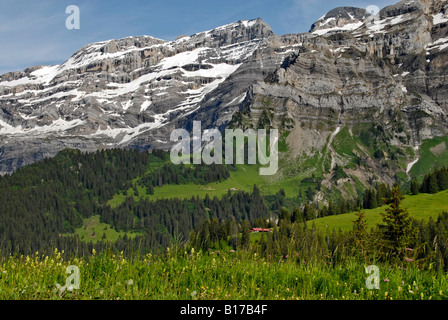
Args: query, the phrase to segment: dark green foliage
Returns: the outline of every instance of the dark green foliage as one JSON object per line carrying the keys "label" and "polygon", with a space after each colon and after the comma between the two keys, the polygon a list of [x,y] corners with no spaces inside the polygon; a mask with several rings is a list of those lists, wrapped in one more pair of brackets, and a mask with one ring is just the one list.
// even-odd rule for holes
{"label": "dark green foliage", "polygon": [[250,241],[250,232],[251,226],[248,220],[244,220],[241,225],[241,244],[240,242],[241,248],[246,249],[249,247]]}
{"label": "dark green foliage", "polygon": [[[191,233],[189,245],[202,250],[231,248],[257,253],[269,260],[283,261],[289,258],[299,264],[303,264],[314,261],[324,262],[334,266],[342,263],[351,257],[355,257],[368,264],[377,262],[379,258],[401,268],[414,264],[418,268],[429,268],[436,267],[444,270],[448,270],[448,213],[442,213],[436,221],[430,219],[429,222],[411,220],[406,218],[405,209],[400,208],[400,194],[394,190],[391,198],[386,201],[390,206],[388,214],[394,214],[398,212],[402,215],[391,222],[384,224],[385,228],[379,226],[368,231],[364,212],[360,208],[356,214],[357,218],[353,223],[353,231],[344,233],[336,230],[323,230],[308,226],[302,222],[292,222],[286,218],[278,220],[278,225],[274,225],[269,232],[260,234],[259,240],[249,241],[250,235],[248,231],[251,226],[247,220],[239,223],[234,220],[213,221],[207,220],[202,223]],[[389,228],[389,224],[399,226]]]}
{"label": "dark green foliage", "polygon": [[375,189],[367,189],[365,193],[364,192],[363,204],[363,208],[368,209],[372,209],[378,207],[377,194]]}
{"label": "dark green foliage", "polygon": [[[91,251],[92,245],[83,242],[76,236],[61,235],[73,233],[75,228],[82,226],[83,219],[95,215],[101,215],[101,221],[109,223],[117,230],[135,231],[141,234],[134,239],[123,238],[113,244],[102,241],[96,245],[98,249],[105,248],[136,250],[135,244],[143,252],[154,250],[169,245],[173,236],[177,234],[186,239],[191,228],[208,217],[204,204],[195,199],[188,201],[173,200],[159,201],[154,203],[144,200],[138,202],[134,201],[134,197],[128,196],[122,205],[113,209],[106,204],[116,193],[127,194],[128,190],[133,190],[133,195],[138,197],[142,181],[147,183],[146,188],[149,193],[153,193],[155,185],[186,182],[204,183],[223,180],[230,176],[226,167],[221,165],[199,166],[187,168],[166,163],[167,157],[165,152],[155,150],[151,153],[132,150],[113,149],[87,153],[74,150],[64,150],[54,157],[20,169],[10,175],[6,175],[0,178],[0,251],[2,255],[17,254],[30,254],[36,251],[45,252],[52,252],[54,248],[63,249],[68,254],[81,254]],[[240,210],[226,212],[231,215]],[[249,197],[242,197],[243,202]],[[267,211],[256,211],[262,214]],[[244,212],[248,217],[250,212]]]}
{"label": "dark green foliage", "polygon": [[341,179],[347,178],[347,174],[344,172],[343,167],[339,166],[340,165],[335,165],[334,169],[333,170],[332,180],[335,182]]}
{"label": "dark green foliage", "polygon": [[285,193],[283,189],[282,189],[274,195],[269,195],[264,197],[268,203],[271,212],[278,215],[281,214],[282,211],[286,203],[286,197]]}
{"label": "dark green foliage", "polygon": [[376,189],[374,188],[370,188],[365,191],[363,198],[363,208],[366,209],[373,209],[384,205],[384,199],[390,197],[391,193],[391,191],[390,187],[385,185],[386,184],[377,184]]}
{"label": "dark green foliage", "polygon": [[183,164],[177,165],[170,163],[165,163],[161,168],[144,175],[140,180],[140,183],[145,186],[150,190],[156,187],[161,187],[167,184],[183,184],[187,183],[204,184],[228,179],[230,177],[230,173],[226,166],[214,164],[208,165],[203,164],[187,167]]}
{"label": "dark green foliage", "polygon": [[377,159],[379,159],[384,158],[384,154],[382,150],[378,149],[376,151],[375,149],[373,156]]}
{"label": "dark green foliage", "polygon": [[378,225],[382,238],[381,247],[381,252],[389,258],[387,259],[403,259],[406,249],[407,248],[411,248],[415,245],[416,231],[412,226],[412,222],[407,209],[401,207],[401,203],[404,198],[398,185],[395,185],[392,190],[392,196],[384,201],[389,206],[382,215],[383,219],[383,224]]}
{"label": "dark green foliage", "polygon": [[302,222],[303,220],[303,216],[299,208],[295,206],[294,205],[293,211],[291,217],[291,221],[292,223],[297,222]]}
{"label": "dark green foliage", "polygon": [[[58,236],[62,233],[73,232],[74,228],[82,226],[82,219],[89,217],[97,212],[102,203],[110,199],[116,190],[120,189],[125,182],[144,172],[144,165],[150,154],[135,151],[109,150],[86,154],[73,150],[63,150],[55,158],[44,160],[36,164],[19,169],[13,174],[0,177],[0,228],[2,253],[22,252],[27,254],[48,247],[59,242],[69,242],[73,239],[63,239]],[[118,166],[123,169],[117,171]]]}
{"label": "dark green foliage", "polygon": [[419,192],[419,185],[417,180],[415,179],[414,178],[411,182],[410,191],[412,195],[417,195]]}
{"label": "dark green foliage", "polygon": [[305,204],[303,215],[304,215],[305,220],[311,220],[316,218],[316,212],[314,208],[310,205],[309,204]]}
{"label": "dark green foliage", "polygon": [[443,168],[433,170],[435,171],[426,175],[425,176],[421,184],[419,191],[423,193],[436,193],[448,189],[448,169],[445,167],[441,167]]}
{"label": "dark green foliage", "polygon": [[353,223],[353,235],[354,243],[357,248],[357,252],[362,253],[360,254],[365,254],[365,250],[367,245],[367,240],[368,236],[367,227],[368,227],[367,222],[365,216],[365,212],[360,209],[357,209],[359,210],[355,213],[357,217],[357,218]]}
{"label": "dark green foliage", "polygon": [[314,197],[314,193],[315,195],[314,191],[310,185],[307,190],[307,197],[309,201],[312,201]]}
{"label": "dark green foliage", "polygon": [[378,184],[376,188],[376,192],[377,200],[376,198],[377,206],[379,207],[384,205],[385,203],[385,199],[390,197],[392,193],[392,191],[390,187],[384,184]]}
{"label": "dark green foliage", "polygon": [[[155,188],[168,184],[205,183],[226,179],[230,175],[226,166],[195,166],[173,165],[167,161],[166,153],[160,151],[148,152],[109,150],[87,153],[66,149],[55,157],[21,169],[14,173],[0,178],[0,251],[3,256],[18,254],[28,255],[38,251],[43,254],[50,253],[57,247],[68,255],[90,255],[94,247],[96,251],[123,251],[129,256],[163,249],[173,244],[173,238],[179,243],[189,240],[188,244],[198,249],[227,248],[257,252],[268,259],[293,259],[298,263],[320,259],[331,265],[343,262],[346,257],[354,254],[367,261],[382,257],[394,263],[398,261],[417,261],[423,264],[435,263],[437,267],[448,269],[448,214],[442,214],[437,221],[421,222],[412,221],[400,204],[402,197],[398,189],[381,184],[365,191],[363,196],[355,200],[331,200],[323,205],[311,202],[315,190],[310,187],[307,193],[310,201],[306,203],[295,202],[281,190],[274,195],[262,196],[258,187],[254,185],[252,192],[229,192],[221,197],[211,197],[183,199],[174,198],[152,201],[142,195],[142,189],[152,194]],[[353,228],[353,232],[343,233],[337,230],[317,230],[313,227],[308,227],[304,222],[321,217],[355,211],[359,208],[374,208],[385,204],[391,206],[384,212],[384,223],[368,234],[363,211],[359,210]],[[116,230],[139,234],[132,238],[125,236],[112,243],[104,237],[94,244],[84,242],[76,235],[66,235],[82,225],[83,219],[94,215],[101,215],[101,222],[106,223]],[[420,186],[415,180],[411,185],[411,192],[431,192],[448,189],[448,175],[445,167],[427,175]],[[113,208],[106,204],[117,193],[125,194],[130,191],[124,202]],[[251,227],[271,228],[271,232],[264,233],[254,241],[250,232]],[[344,170],[336,166],[334,175],[342,176]],[[311,183],[319,183],[313,176]]]}

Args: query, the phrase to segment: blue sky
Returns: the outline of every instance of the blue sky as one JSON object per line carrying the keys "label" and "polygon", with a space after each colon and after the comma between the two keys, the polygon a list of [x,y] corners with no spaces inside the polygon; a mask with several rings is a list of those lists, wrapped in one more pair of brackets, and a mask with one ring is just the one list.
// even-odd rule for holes
{"label": "blue sky", "polygon": [[[35,65],[50,65],[63,63],[75,52],[87,44],[94,42],[140,35],[148,35],[167,40],[173,40],[180,34],[189,35],[239,20],[261,18],[268,23],[276,34],[299,33],[308,31],[312,23],[333,8],[341,6],[350,6],[364,8],[373,4],[380,8],[398,2],[398,0],[307,0],[228,0],[224,1],[206,0],[185,1],[179,0],[126,0],[11,0],[0,0],[0,74],[12,71],[17,71]],[[65,12],[68,5],[77,5],[80,10],[80,29],[66,29],[65,22],[68,16]]]}

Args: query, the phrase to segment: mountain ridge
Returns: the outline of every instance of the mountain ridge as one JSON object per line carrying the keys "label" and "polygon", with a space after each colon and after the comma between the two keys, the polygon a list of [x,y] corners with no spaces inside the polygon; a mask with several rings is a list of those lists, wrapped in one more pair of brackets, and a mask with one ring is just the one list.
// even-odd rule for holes
{"label": "mountain ridge", "polygon": [[[17,168],[55,154],[63,148],[77,148],[88,152],[104,148],[169,149],[172,144],[169,140],[170,132],[176,128],[191,129],[192,120],[202,121],[202,128],[237,126],[242,128],[268,126],[280,129],[288,146],[287,158],[298,166],[282,173],[287,176],[298,170],[319,173],[329,186],[333,168],[356,162],[355,175],[365,187],[377,180],[389,183],[408,174],[407,165],[418,157],[417,148],[424,140],[448,134],[448,88],[445,81],[448,56],[447,1],[416,1],[402,1],[382,9],[375,15],[370,15],[362,8],[340,7],[332,10],[316,22],[308,33],[276,35],[262,19],[243,20],[172,41],[166,41],[148,36],[114,39],[87,45],[58,67],[34,67],[0,76],[0,173],[11,172]],[[328,140],[331,135],[337,144],[346,132],[354,148],[349,155],[340,153]],[[366,135],[363,125],[379,128],[380,135],[359,141],[355,132]],[[321,162],[322,170],[301,168],[313,156]]]}

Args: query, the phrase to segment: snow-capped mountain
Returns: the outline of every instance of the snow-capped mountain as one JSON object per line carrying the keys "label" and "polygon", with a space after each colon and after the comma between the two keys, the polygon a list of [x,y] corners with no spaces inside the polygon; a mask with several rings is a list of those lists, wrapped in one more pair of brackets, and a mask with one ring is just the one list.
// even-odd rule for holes
{"label": "snow-capped mountain", "polygon": [[[372,117],[385,124],[393,122],[394,111],[400,113],[405,130],[397,133],[392,142],[415,146],[425,138],[447,133],[448,85],[446,80],[448,63],[448,1],[422,0],[407,0],[385,8],[374,16],[364,9],[344,7],[334,9],[313,24],[310,32],[279,36],[261,19],[241,21],[172,41],[166,41],[148,36],[131,37],[95,43],[85,46],[61,65],[31,67],[22,71],[4,74],[0,78],[0,172],[10,172],[16,168],[54,154],[67,147],[90,151],[100,148],[122,147],[145,149],[170,147],[170,132],[177,127],[189,128],[193,119],[203,121],[203,126],[224,128],[229,122],[235,124],[239,115],[245,115],[244,125],[256,127],[266,110],[272,111],[271,125],[279,127],[287,125],[300,131],[304,123],[323,121],[337,125],[348,124]],[[328,135],[316,131],[308,133],[315,138],[292,143],[298,154],[308,148],[322,146]],[[330,135],[333,130],[330,125],[326,132]]]}
{"label": "snow-capped mountain", "polygon": [[[165,125],[177,117],[182,117],[196,110],[205,96],[213,91],[241,66],[259,46],[263,39],[273,34],[270,28],[263,21],[259,20],[241,21],[172,41],[166,41],[147,36],[133,37],[90,44],[80,50],[61,65],[32,67],[23,71],[4,74],[0,79],[0,132],[2,161],[12,145],[22,144],[29,145],[31,140],[33,151],[38,153],[34,159],[53,154],[59,147],[45,147],[44,141],[55,140],[58,146],[88,148],[123,146],[137,136]],[[26,147],[20,154],[26,154],[30,147]],[[240,102],[232,98],[229,105]],[[6,167],[16,167],[13,163]]]}
{"label": "snow-capped mountain", "polygon": [[365,10],[367,9],[348,7],[340,7],[332,10],[322,17],[315,22],[311,27],[310,32],[314,34],[321,35],[330,32],[345,31],[349,31],[357,29],[363,25],[368,17],[372,15]]}

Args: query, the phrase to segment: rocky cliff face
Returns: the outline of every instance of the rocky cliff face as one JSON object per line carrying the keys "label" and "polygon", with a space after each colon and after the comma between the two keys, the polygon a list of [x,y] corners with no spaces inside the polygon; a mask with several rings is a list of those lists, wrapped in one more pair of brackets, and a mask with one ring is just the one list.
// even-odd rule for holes
{"label": "rocky cliff face", "polygon": [[[377,182],[393,183],[403,174],[408,174],[411,167],[405,166],[418,157],[418,148],[423,140],[446,135],[448,127],[447,109],[448,17],[448,2],[435,2],[403,1],[395,5],[384,8],[376,15],[363,14],[355,8],[336,8],[314,24],[310,34],[304,35],[279,67],[262,81],[255,82],[251,87],[248,95],[252,100],[243,106],[235,122],[240,125],[249,123],[255,127],[268,117],[271,125],[282,128],[289,133],[287,140],[290,147],[289,158],[298,159],[292,168],[285,169],[283,173],[318,172],[324,176],[323,185],[331,186],[335,165],[346,167],[353,165],[355,169],[345,171],[354,177],[343,182],[350,181],[355,190],[355,182],[361,181],[365,186]],[[332,144],[334,138],[341,144],[346,143],[350,151],[336,150]],[[305,165],[311,157],[323,168],[310,167]],[[276,48],[272,39],[265,44]],[[338,135],[345,128],[348,136]],[[287,42],[288,37],[280,37],[279,41]],[[370,134],[371,140],[364,138]]]}
{"label": "rocky cliff face", "polygon": [[418,155],[405,150],[421,145],[422,140],[448,134],[448,90],[447,71],[448,63],[448,1],[407,0],[382,9],[376,16],[362,9],[346,7],[336,8],[314,23],[309,33],[276,36],[263,20],[241,21],[170,42],[150,37],[134,37],[91,44],[81,49],[62,65],[37,67],[0,76],[0,172],[9,172],[18,167],[54,154],[67,146],[91,151],[99,148],[122,147],[145,149],[170,147],[169,134],[175,128],[190,128],[192,120],[201,120],[204,127],[224,127],[228,125],[246,127],[273,126],[288,134],[288,157],[300,160],[316,156],[322,159],[322,173],[329,182],[331,171],[336,165],[345,165],[351,160],[330,144],[345,127],[354,140],[364,128],[375,128],[379,133],[372,143],[381,156],[376,159],[366,145],[357,144],[353,152],[358,162],[354,172],[363,182],[377,180],[393,182],[399,172],[406,172],[405,168],[396,161],[384,169],[384,161],[393,158],[392,153],[403,156],[400,161],[406,165]]}

